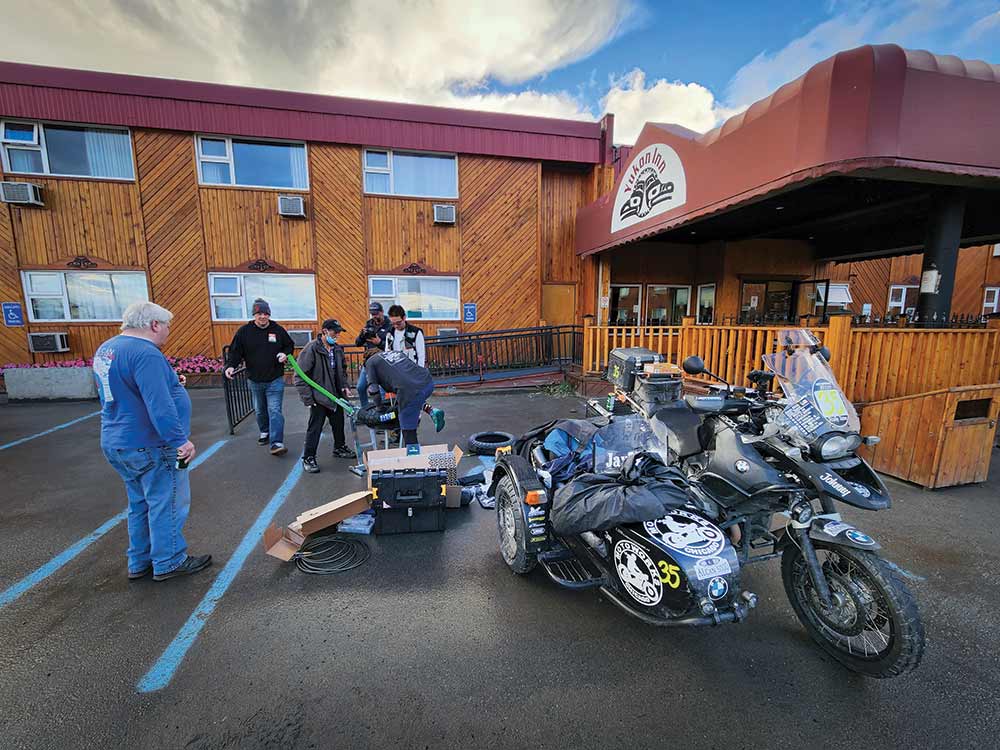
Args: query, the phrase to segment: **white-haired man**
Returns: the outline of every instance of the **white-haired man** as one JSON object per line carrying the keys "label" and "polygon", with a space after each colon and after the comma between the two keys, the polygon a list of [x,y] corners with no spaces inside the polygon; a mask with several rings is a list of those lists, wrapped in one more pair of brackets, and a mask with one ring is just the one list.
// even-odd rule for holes
{"label": "white-haired man", "polygon": [[124,480],[128,498],[128,579],[139,579],[151,573],[156,581],[199,572],[211,563],[211,555],[189,556],[182,530],[190,509],[190,488],[187,470],[176,468],[194,458],[196,448],[189,438],[191,402],[179,378],[160,350],[168,338],[173,313],[151,302],[138,302],[127,307],[122,316],[121,334],[103,343],[95,353],[93,366],[101,404],[101,447],[108,461]]}

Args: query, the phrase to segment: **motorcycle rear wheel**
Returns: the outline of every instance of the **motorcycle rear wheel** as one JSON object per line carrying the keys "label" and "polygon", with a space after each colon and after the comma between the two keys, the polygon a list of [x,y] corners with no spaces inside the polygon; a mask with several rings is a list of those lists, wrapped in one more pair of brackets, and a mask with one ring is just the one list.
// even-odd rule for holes
{"label": "motorcycle rear wheel", "polygon": [[521,507],[521,499],[510,476],[504,476],[498,484],[495,496],[496,504],[498,539],[501,556],[513,572],[521,575],[529,573],[537,564],[537,556],[527,551],[527,529]]}
{"label": "motorcycle rear wheel", "polygon": [[794,543],[787,547],[782,555],[782,578],[786,593],[798,618],[814,641],[825,651],[849,669],[875,679],[899,676],[913,670],[919,665],[924,649],[924,630],[915,598],[896,573],[875,553],[813,541],[816,552],[833,594],[838,596],[839,603],[828,609],[824,607],[815,591],[801,550]]}

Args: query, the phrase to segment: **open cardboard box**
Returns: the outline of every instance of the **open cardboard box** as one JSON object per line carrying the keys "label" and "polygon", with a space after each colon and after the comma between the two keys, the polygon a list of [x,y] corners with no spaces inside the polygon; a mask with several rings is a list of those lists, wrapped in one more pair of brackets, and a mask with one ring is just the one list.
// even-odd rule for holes
{"label": "open cardboard box", "polygon": [[301,547],[307,536],[327,528],[349,517],[362,512],[370,507],[372,494],[368,489],[346,495],[328,503],[306,511],[298,516],[296,520],[283,529],[272,523],[264,532],[263,541],[266,553],[283,561],[289,561]]}
{"label": "open cardboard box", "polygon": [[457,483],[457,469],[463,455],[461,448],[457,446],[450,449],[447,444],[434,444],[432,445],[420,445],[420,454],[408,454],[406,448],[399,448],[367,451],[365,462],[368,470],[368,486],[371,487],[372,472],[378,470],[411,469],[424,469],[431,468],[432,460],[436,467],[448,469],[449,481],[446,491],[446,508],[460,508],[461,487]]}

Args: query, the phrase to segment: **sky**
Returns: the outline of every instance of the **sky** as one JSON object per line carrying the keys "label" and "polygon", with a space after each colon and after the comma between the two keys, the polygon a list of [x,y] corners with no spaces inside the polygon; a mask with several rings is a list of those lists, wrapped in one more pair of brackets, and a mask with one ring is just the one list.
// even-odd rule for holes
{"label": "sky", "polygon": [[633,144],[645,122],[672,122],[699,132],[707,131],[836,52],[869,43],[891,43],[1000,64],[1000,0],[783,0],[688,2],[661,0],[193,0],[36,0],[4,6],[2,60],[326,94],[596,121],[607,111],[615,114],[615,143]]}

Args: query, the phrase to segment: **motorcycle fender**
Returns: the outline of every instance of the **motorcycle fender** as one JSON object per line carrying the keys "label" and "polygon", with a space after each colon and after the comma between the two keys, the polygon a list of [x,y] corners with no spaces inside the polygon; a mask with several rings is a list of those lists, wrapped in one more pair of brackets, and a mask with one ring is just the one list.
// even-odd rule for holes
{"label": "motorcycle fender", "polygon": [[795,470],[809,480],[817,491],[835,500],[866,510],[880,510],[888,508],[891,503],[888,493],[881,481],[876,479],[878,486],[871,486],[847,480],[832,468],[820,463],[803,462],[795,462]]}
{"label": "motorcycle fender", "polygon": [[876,550],[881,549],[880,545],[869,535],[857,529],[853,525],[839,520],[827,518],[819,518],[810,526],[809,535],[811,539],[841,546],[862,550]]}
{"label": "motorcycle fender", "polygon": [[[489,497],[495,497],[496,486],[505,475],[510,477],[518,495],[522,500],[520,507],[524,519],[526,532],[525,546],[528,553],[535,553],[549,548],[551,541],[551,527],[549,518],[550,500],[548,494],[528,461],[519,455],[508,454],[497,459],[488,493]],[[531,490],[542,490],[542,504],[532,505],[522,501]]]}

